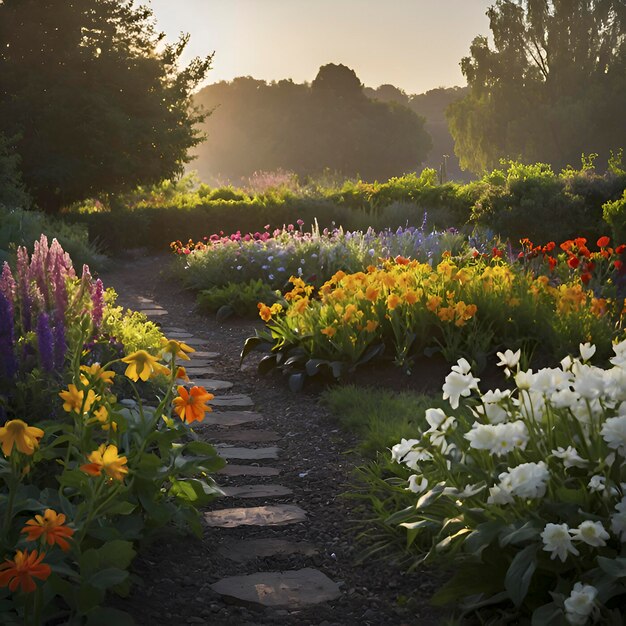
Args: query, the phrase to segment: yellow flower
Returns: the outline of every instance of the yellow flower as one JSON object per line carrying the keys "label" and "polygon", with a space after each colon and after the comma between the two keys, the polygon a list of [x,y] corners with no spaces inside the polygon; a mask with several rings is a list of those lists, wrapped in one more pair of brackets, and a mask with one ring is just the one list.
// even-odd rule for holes
{"label": "yellow flower", "polygon": [[399,296],[396,294],[390,294],[387,298],[386,305],[387,303],[387,308],[390,310],[394,310],[400,303],[401,305],[401,300]]}
{"label": "yellow flower", "polygon": [[373,320],[368,320],[365,329],[368,332],[374,332],[378,326],[379,324],[377,321]]}
{"label": "yellow flower", "polygon": [[292,310],[296,312],[295,313],[299,314],[303,313],[306,309],[309,303],[309,299],[308,297],[304,297],[297,300],[292,306]]}
{"label": "yellow flower", "polygon": [[157,370],[158,358],[151,355],[144,350],[139,350],[121,359],[123,362],[129,364],[125,371],[125,375],[131,380],[136,382],[141,378],[142,381],[147,381],[153,373]]}
{"label": "yellow flower", "polygon": [[111,420],[110,421],[109,412],[106,406],[100,406],[93,414],[95,421],[100,423],[102,430],[106,431],[110,428],[117,432],[117,423]]}
{"label": "yellow flower", "polygon": [[100,364],[101,363],[94,363],[92,366],[82,365],[79,370],[86,372],[91,380],[95,382],[101,381],[105,384],[112,384],[113,380],[115,376],[115,372],[110,370],[104,370]]}
{"label": "yellow flower", "polygon": [[283,306],[279,303],[274,303],[270,308],[270,312],[273,316],[278,314],[282,312],[283,310]]}
{"label": "yellow flower", "polygon": [[407,304],[411,305],[415,304],[418,300],[418,295],[415,291],[411,290],[410,290],[404,293],[404,300]]}
{"label": "yellow flower", "polygon": [[442,307],[438,310],[437,315],[441,321],[450,321],[454,320],[455,314],[455,306],[449,306],[447,307]]}
{"label": "yellow flower", "polygon": [[19,419],[15,419],[6,422],[4,426],[0,427],[0,441],[2,445],[2,452],[8,457],[11,453],[14,445],[21,454],[32,455],[39,444],[39,440],[43,436],[44,431],[36,427],[29,426],[23,421]]}
{"label": "yellow flower", "polygon": [[438,307],[439,307],[442,302],[442,298],[438,296],[430,296],[426,304],[426,308],[430,311],[432,312],[436,312]]}
{"label": "yellow flower", "polygon": [[345,309],[345,311],[342,319],[344,323],[349,323],[358,309],[357,309],[356,305],[352,304],[349,304]]}
{"label": "yellow flower", "polygon": [[184,360],[190,360],[186,353],[196,352],[193,348],[184,343],[185,342],[170,339],[162,338],[161,342],[163,355],[168,354],[173,357],[177,357]]}
{"label": "yellow flower", "polygon": [[63,409],[68,412],[72,412],[81,413],[88,412],[96,401],[97,397],[94,391],[90,389],[88,390],[86,398],[83,390],[78,390],[75,384],[69,384],[67,390],[61,391],[58,395],[64,400]]}
{"label": "yellow flower", "polygon": [[366,288],[365,295],[366,299],[372,302],[374,302],[378,299],[379,293],[379,289],[372,285],[371,285]]}
{"label": "yellow flower", "polygon": [[80,469],[91,476],[99,476],[104,471],[106,475],[115,480],[123,480],[124,475],[128,473],[128,468],[126,467],[127,457],[118,455],[118,448],[114,445],[101,444],[98,449],[89,454],[87,458],[91,463],[80,466]]}

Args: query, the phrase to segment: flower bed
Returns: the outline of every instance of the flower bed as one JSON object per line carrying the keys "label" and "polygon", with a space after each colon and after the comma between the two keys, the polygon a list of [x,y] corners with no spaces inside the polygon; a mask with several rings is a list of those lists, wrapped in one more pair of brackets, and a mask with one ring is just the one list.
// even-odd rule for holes
{"label": "flower bed", "polygon": [[[196,507],[220,493],[208,474],[224,465],[212,446],[196,440],[188,424],[202,419],[212,396],[200,388],[185,389],[174,384],[186,374],[178,365],[192,349],[182,343],[163,338],[154,326],[135,316],[126,316],[110,304],[114,295],[105,293],[101,280],[93,280],[86,265],[79,280],[70,259],[55,240],[50,246],[43,236],[30,259],[25,249],[18,249],[16,274],[5,264],[0,281],[0,441],[2,449],[0,460],[0,558],[0,622],[38,624],[52,620],[65,623],[130,623],[125,615],[104,605],[107,592],[126,594],[130,584],[128,569],[138,542],[146,539],[170,522],[200,530]],[[129,353],[119,338],[138,349]],[[119,401],[119,394],[131,394],[134,399]],[[151,404],[141,399],[154,397],[155,388],[160,392]],[[108,333],[115,328],[117,338]]]}
{"label": "flower bed", "polygon": [[272,353],[260,363],[263,370],[277,365],[290,375],[292,387],[300,387],[305,377],[329,369],[336,378],[382,353],[393,354],[398,365],[408,368],[416,356],[440,351],[449,362],[463,356],[482,367],[491,352],[508,345],[523,349],[525,360],[535,356],[547,360],[553,355],[574,350],[580,342],[595,341],[601,356],[608,357],[612,338],[621,335],[623,297],[616,291],[624,270],[615,250],[608,247],[608,238],[601,238],[599,251],[591,253],[583,239],[562,243],[559,256],[554,256],[555,243],[539,249],[526,242],[517,262],[506,261],[502,250],[495,248],[490,255],[477,252],[456,258],[449,255],[436,266],[399,256],[383,263],[382,267],[370,266],[364,271],[353,273],[338,272],[318,289],[297,277],[292,277],[293,289],[285,295],[285,303],[259,304],[259,314],[267,324],[267,331],[249,340],[243,354],[255,347],[271,345]]}
{"label": "flower bed", "polygon": [[597,349],[591,343],[580,344],[580,358],[564,357],[559,367],[524,371],[519,368],[520,351],[499,353],[500,364],[514,381],[513,389],[480,391],[468,362],[461,358],[444,381],[443,396],[452,410],[426,409],[424,428],[392,447],[392,459],[401,465],[404,482],[389,481],[387,489],[416,494],[413,504],[388,518],[387,524],[400,526],[417,561],[451,565],[456,571],[451,581],[437,593],[435,600],[440,603],[460,601],[466,612],[490,613],[501,623],[525,617],[535,625],[556,624],[619,623],[626,593],[624,584],[626,527],[626,342],[616,343],[609,370],[589,364]]}

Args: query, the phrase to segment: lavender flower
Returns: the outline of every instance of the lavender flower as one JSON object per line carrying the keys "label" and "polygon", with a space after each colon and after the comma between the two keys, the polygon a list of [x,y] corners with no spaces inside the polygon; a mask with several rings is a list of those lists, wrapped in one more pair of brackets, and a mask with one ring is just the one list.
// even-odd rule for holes
{"label": "lavender flower", "polygon": [[9,300],[5,297],[4,293],[0,292],[0,377],[10,379],[14,376],[17,371],[17,364],[14,351],[14,323],[13,312]]}
{"label": "lavender flower", "polygon": [[92,288],[91,295],[92,293],[92,302],[93,306],[91,314],[93,323],[96,328],[99,328],[102,322],[104,306],[104,288],[101,280],[98,278]]}
{"label": "lavender flower", "polygon": [[67,349],[64,324],[62,318],[57,317],[54,329],[54,369],[57,371],[61,371],[63,367]]}
{"label": "lavender flower", "polygon": [[36,331],[38,343],[39,358],[40,364],[43,370],[50,373],[54,371],[54,341],[48,315],[43,311],[38,318]]}

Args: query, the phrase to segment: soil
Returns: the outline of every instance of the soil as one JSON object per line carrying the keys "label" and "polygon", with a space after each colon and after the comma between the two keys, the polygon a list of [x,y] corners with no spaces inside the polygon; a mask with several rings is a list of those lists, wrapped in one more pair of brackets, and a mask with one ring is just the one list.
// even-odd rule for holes
{"label": "soil", "polygon": [[[250,427],[281,433],[279,460],[265,463],[282,470],[279,482],[293,491],[293,495],[275,498],[271,503],[297,504],[308,513],[308,522],[284,527],[204,528],[201,539],[173,533],[141,551],[133,566],[136,582],[129,597],[115,602],[115,606],[129,612],[140,625],[168,624],[252,625],[387,626],[415,625],[426,626],[440,623],[445,615],[430,605],[429,598],[445,579],[441,573],[419,569],[408,574],[388,560],[358,562],[358,554],[368,546],[357,539],[368,516],[356,501],[344,497],[354,486],[354,469],[365,462],[354,450],[356,441],[352,435],[341,430],[318,398],[322,383],[308,386],[298,394],[291,393],[281,375],[261,377],[257,374],[254,355],[239,368],[239,356],[244,340],[263,325],[259,322],[232,319],[222,322],[195,313],[195,296],[161,273],[171,258],[143,256],[116,261],[112,269],[102,274],[105,285],[117,289],[120,304],[129,306],[134,295],[152,299],[170,313],[164,325],[177,326],[208,340],[209,349],[221,354],[215,365],[221,379],[235,382],[233,393],[250,395],[265,420]],[[221,578],[260,571],[277,571],[315,567],[342,585],[340,599],[297,611],[229,604],[209,587]],[[315,556],[294,555],[259,558],[254,564],[227,560],[217,551],[235,538],[288,538],[312,543],[320,550]],[[359,382],[396,389],[439,389],[450,366],[428,364],[415,368],[411,376],[399,375],[397,368],[368,368],[359,374]],[[262,481],[244,476],[227,480],[230,487]],[[265,502],[247,499],[236,506],[258,506]],[[224,500],[215,500],[208,510],[225,508]]]}

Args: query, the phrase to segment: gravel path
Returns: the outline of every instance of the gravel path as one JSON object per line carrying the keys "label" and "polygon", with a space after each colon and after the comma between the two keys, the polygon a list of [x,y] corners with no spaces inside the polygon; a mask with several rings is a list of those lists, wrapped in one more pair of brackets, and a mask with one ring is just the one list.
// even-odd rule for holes
{"label": "gravel path", "polygon": [[228,321],[222,324],[194,312],[194,298],[178,284],[161,276],[161,270],[170,262],[169,256],[117,261],[114,269],[102,275],[105,285],[117,289],[120,304],[130,308],[152,311],[151,318],[172,334],[204,351],[194,362],[194,377],[214,386],[216,397],[226,399],[196,432],[216,445],[229,463],[224,473],[216,478],[228,495],[213,502],[205,513],[202,539],[174,534],[143,550],[134,567],[138,580],[130,597],[115,604],[132,614],[138,624],[264,625],[268,624],[336,626],[367,625],[395,626],[439,624],[442,615],[429,605],[428,599],[441,582],[441,576],[425,570],[406,575],[386,562],[356,563],[361,545],[357,545],[358,521],[364,515],[351,500],[342,497],[350,488],[352,471],[364,461],[351,451],[355,440],[340,430],[312,393],[291,394],[280,379],[259,378],[252,361],[239,370],[239,355],[244,339],[261,326],[252,322]]}

